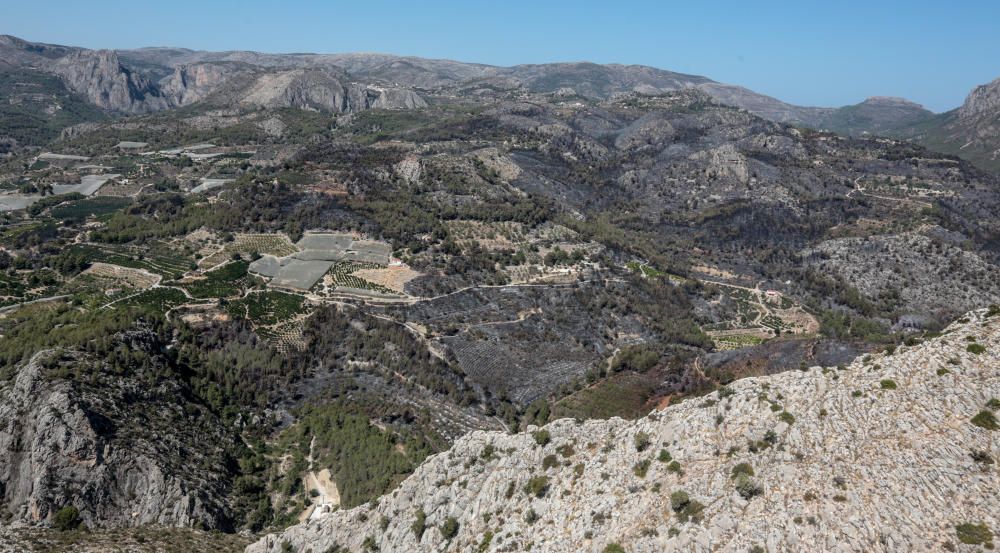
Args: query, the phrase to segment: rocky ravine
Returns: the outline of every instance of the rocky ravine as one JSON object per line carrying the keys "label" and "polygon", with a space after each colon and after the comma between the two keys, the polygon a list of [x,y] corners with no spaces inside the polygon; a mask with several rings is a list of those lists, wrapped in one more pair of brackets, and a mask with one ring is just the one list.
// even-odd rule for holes
{"label": "rocky ravine", "polygon": [[[951,325],[939,338],[886,355],[865,356],[844,368],[817,368],[737,381],[722,391],[666,408],[640,420],[555,421],[536,433],[475,432],[461,439],[448,451],[430,458],[398,488],[375,503],[291,527],[281,534],[269,535],[247,548],[248,553],[294,551],[378,550],[384,552],[435,551],[617,551],[607,546],[618,543],[627,552],[678,551],[975,551],[981,547],[962,544],[956,525],[976,524],[960,536],[970,541],[983,527],[1000,531],[1000,478],[994,461],[1000,454],[1000,433],[972,424],[973,417],[988,426],[1000,392],[1000,316],[980,310]],[[753,476],[731,476],[737,466]]]}

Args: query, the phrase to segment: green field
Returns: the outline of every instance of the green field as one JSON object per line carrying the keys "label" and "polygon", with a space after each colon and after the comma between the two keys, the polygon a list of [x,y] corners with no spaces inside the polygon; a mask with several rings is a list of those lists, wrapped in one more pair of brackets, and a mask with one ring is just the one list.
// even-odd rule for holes
{"label": "green field", "polygon": [[188,301],[185,295],[181,291],[170,288],[154,288],[130,297],[114,304],[114,308],[138,307],[155,312],[162,313],[167,311],[172,308],[182,304]]}
{"label": "green field", "polygon": [[614,416],[629,418],[636,418],[647,414],[650,408],[646,403],[656,389],[656,383],[644,375],[632,372],[623,372],[574,393],[560,400],[553,406],[551,418],[608,418]]}
{"label": "green field", "polygon": [[235,316],[240,316],[248,318],[256,324],[263,325],[273,325],[292,318],[305,311],[304,306],[304,298],[299,295],[276,291],[265,291],[250,294],[245,298],[231,302],[228,306],[229,312]]}
{"label": "green field", "polygon": [[132,203],[131,199],[111,196],[98,196],[68,203],[52,208],[51,213],[52,217],[59,219],[82,219],[88,217],[100,217],[105,216],[120,210]]}
{"label": "green field", "polygon": [[192,262],[181,254],[170,249],[161,243],[155,242],[140,252],[121,247],[85,245],[73,245],[69,247],[68,251],[81,254],[89,262],[102,262],[131,268],[144,269],[169,279],[177,278],[191,269]]}
{"label": "green field", "polygon": [[239,294],[252,283],[252,278],[247,274],[248,263],[242,260],[230,263],[204,274],[204,279],[177,285],[184,288],[195,298],[218,298],[229,297]]}

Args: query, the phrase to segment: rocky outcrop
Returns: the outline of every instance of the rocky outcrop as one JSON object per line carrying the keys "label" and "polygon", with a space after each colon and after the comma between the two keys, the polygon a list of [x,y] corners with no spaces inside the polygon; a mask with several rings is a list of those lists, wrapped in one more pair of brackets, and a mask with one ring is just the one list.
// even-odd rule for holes
{"label": "rocky outcrop", "polygon": [[173,105],[181,106],[191,104],[204,99],[222,85],[233,75],[241,70],[249,70],[234,64],[218,63],[199,63],[175,67],[171,75],[162,80],[160,84],[163,95],[168,98]]}
{"label": "rocky outcrop", "polygon": [[56,511],[69,504],[77,508],[84,523],[91,527],[128,527],[152,524],[170,526],[228,529],[232,526],[225,496],[229,480],[221,426],[208,410],[187,401],[187,391],[165,380],[151,386],[139,373],[124,377],[107,375],[75,379],[62,376],[63,371],[71,373],[82,359],[62,358],[60,352],[48,351],[39,353],[18,369],[12,381],[0,383],[0,508],[4,519],[16,524],[44,524],[51,521]]}
{"label": "rocky outcrop", "polygon": [[690,399],[638,420],[556,421],[532,433],[475,432],[457,441],[449,451],[431,457],[394,491],[373,503],[294,526],[248,547],[247,553],[276,553],[282,551],[378,550],[385,552],[442,551],[646,552],[939,551],[973,551],[959,541],[957,527],[1000,530],[1000,480],[995,463],[1000,451],[992,413],[1000,393],[1000,316],[981,310],[948,327],[939,338],[889,354],[866,356],[845,367],[810,369],[741,380],[705,397]]}
{"label": "rocky outcrop", "polygon": [[116,53],[109,50],[81,50],[69,54],[57,60],[51,70],[61,76],[69,88],[87,98],[90,103],[107,110],[128,113],[143,113],[165,109],[171,106],[155,84],[145,77],[130,70],[121,64]]}

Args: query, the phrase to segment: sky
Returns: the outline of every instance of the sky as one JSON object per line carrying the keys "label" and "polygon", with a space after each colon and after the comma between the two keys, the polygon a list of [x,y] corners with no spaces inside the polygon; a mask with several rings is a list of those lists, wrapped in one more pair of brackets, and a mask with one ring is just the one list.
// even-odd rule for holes
{"label": "sky", "polygon": [[608,1],[515,0],[325,1],[234,1],[0,0],[0,32],[29,40],[94,48],[132,48],[146,46],[175,46],[206,50],[253,50],[265,52],[379,52],[500,65],[564,61],[639,64],[699,75],[738,85],[799,105],[838,106],[857,103],[870,96],[900,96],[920,103],[937,112],[957,107],[973,87],[1000,77],[1000,0],[882,0],[770,1],[766,0]]}

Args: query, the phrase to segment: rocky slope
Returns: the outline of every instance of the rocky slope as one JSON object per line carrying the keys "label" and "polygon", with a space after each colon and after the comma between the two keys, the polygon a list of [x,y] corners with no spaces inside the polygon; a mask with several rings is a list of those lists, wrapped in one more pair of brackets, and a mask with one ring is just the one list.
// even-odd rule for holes
{"label": "rocky slope", "polygon": [[1000,482],[994,459],[1000,454],[994,414],[1000,395],[1000,316],[994,310],[973,312],[925,343],[859,359],[847,367],[811,369],[742,380],[706,397],[687,400],[638,420],[556,421],[533,433],[477,432],[462,438],[448,451],[430,458],[392,493],[371,504],[294,526],[248,547],[247,552],[358,550],[403,551],[739,551],[974,551],[973,542],[991,543],[1000,523],[996,490]]}
{"label": "rocky slope", "polygon": [[167,380],[151,385],[138,371],[127,377],[90,377],[78,380],[57,376],[61,366],[74,370],[81,357],[63,359],[58,352],[45,350],[20,367],[13,379],[0,385],[0,518],[13,525],[50,522],[58,509],[71,505],[78,509],[83,523],[90,527],[125,527],[155,525],[230,529],[229,508],[223,496],[228,486],[223,430],[212,414],[195,404],[181,404],[169,398],[185,397],[185,392]]}

